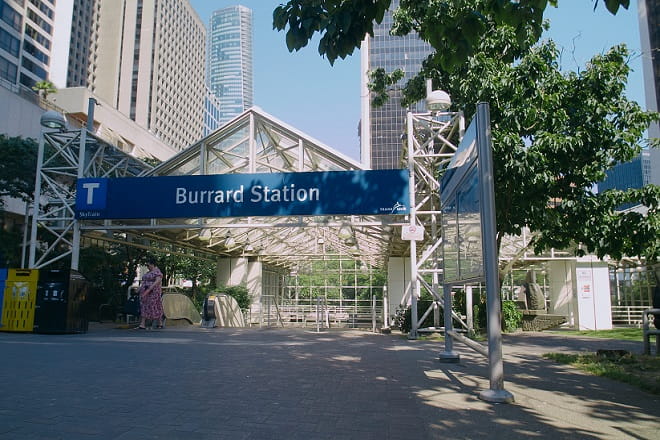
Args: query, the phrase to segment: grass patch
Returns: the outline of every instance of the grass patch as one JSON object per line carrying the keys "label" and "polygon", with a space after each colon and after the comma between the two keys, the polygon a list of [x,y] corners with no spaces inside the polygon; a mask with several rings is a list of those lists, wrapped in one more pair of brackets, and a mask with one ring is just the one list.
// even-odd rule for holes
{"label": "grass patch", "polygon": [[544,332],[565,335],[570,335],[600,338],[625,340],[638,341],[643,341],[643,333],[641,328],[617,328],[610,330],[593,330],[579,331],[575,330],[547,331]]}
{"label": "grass patch", "polygon": [[598,356],[594,354],[571,354],[549,353],[542,356],[560,363],[572,365],[583,371],[633,385],[647,392],[660,395],[660,357],[629,354],[622,356]]}

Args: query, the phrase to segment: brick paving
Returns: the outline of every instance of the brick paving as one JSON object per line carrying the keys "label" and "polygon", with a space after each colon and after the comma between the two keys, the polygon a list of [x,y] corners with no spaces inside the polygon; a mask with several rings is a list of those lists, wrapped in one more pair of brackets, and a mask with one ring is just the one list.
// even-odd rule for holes
{"label": "brick paving", "polygon": [[462,355],[460,364],[439,363],[442,342],[408,340],[399,334],[386,335],[344,330],[246,329],[179,327],[145,331],[127,330],[92,323],[88,333],[76,335],[51,335],[0,333],[0,439],[24,440],[241,439],[379,439],[433,439],[530,438],[575,439],[658,438],[660,398],[627,385],[581,373],[569,367],[540,358],[544,352],[620,348],[641,352],[641,343],[613,342],[535,333],[507,335],[504,342],[505,388],[516,396],[513,404],[494,404],[478,400],[478,393],[489,386],[486,359],[457,342],[454,349]]}

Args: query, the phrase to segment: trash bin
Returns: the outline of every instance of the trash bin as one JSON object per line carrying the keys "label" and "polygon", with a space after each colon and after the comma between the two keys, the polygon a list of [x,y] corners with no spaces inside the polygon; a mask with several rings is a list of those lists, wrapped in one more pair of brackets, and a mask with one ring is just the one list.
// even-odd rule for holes
{"label": "trash bin", "polygon": [[42,270],[40,276],[37,289],[34,325],[34,333],[83,333],[88,331],[88,320],[85,307],[90,283],[82,274],[73,270]]}
{"label": "trash bin", "polygon": [[40,272],[36,269],[9,269],[5,286],[2,313],[2,326],[0,330],[4,331],[21,332],[31,332],[33,328],[35,313],[35,301],[37,284]]}
{"label": "trash bin", "polygon": [[4,268],[0,269],[0,329],[2,326],[2,316],[3,318],[2,312],[3,308],[4,292],[6,286],[6,282],[8,274],[8,269]]}

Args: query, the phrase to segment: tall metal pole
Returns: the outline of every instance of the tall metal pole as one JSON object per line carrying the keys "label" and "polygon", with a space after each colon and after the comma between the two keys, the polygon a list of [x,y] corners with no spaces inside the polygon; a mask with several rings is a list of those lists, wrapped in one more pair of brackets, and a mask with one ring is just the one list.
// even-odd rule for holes
{"label": "tall metal pole", "polygon": [[[409,184],[409,198],[410,208],[409,217],[411,226],[416,226],[416,197],[415,199],[416,187],[414,155],[415,153],[412,112],[407,112],[408,158]],[[417,272],[416,240],[410,240],[410,266],[411,270],[410,281],[411,309],[411,329],[408,336],[409,339],[416,339],[418,335],[418,327],[417,298],[419,284],[417,280],[418,270]]]}
{"label": "tall metal pole", "polygon": [[468,327],[468,336],[471,337],[474,335],[474,330],[473,307],[473,294],[471,285],[467,285],[465,288],[466,302],[466,319]]}
{"label": "tall metal pole", "polygon": [[[81,241],[81,235],[80,222],[74,218],[73,221],[72,255],[71,264],[71,269],[77,271],[79,270],[80,249]],[[80,178],[84,177],[85,162],[86,148],[87,128],[82,128],[79,142],[78,163],[77,177]],[[90,105],[93,114],[93,106],[90,98]]]}
{"label": "tall metal pole", "polygon": [[94,130],[94,114],[95,106],[99,104],[98,103],[95,98],[90,97],[88,100],[87,125],[86,123],[87,130],[92,133]]}
{"label": "tall metal pole", "polygon": [[26,269],[26,259],[28,248],[28,225],[30,220],[29,215],[29,204],[26,202],[24,218],[24,222],[23,239],[21,255],[21,269]]}
{"label": "tall metal pole", "polygon": [[489,103],[477,103],[477,142],[480,179],[481,219],[484,267],[487,293],[487,314],[488,350],[490,385],[490,389],[482,391],[479,396],[483,400],[491,402],[508,403],[513,402],[514,398],[512,394],[504,389],[501,326],[500,289],[498,271],[498,251],[496,247],[496,223],[494,193],[494,175],[492,159],[492,143],[490,126]]}
{"label": "tall metal pole", "polygon": [[41,176],[43,165],[44,146],[45,140],[45,135],[42,128],[39,140],[36,173],[34,196],[33,204],[31,229],[30,234],[29,255],[28,268],[35,269],[36,255],[37,233],[38,217],[40,212],[39,205],[40,207],[41,189]]}
{"label": "tall metal pole", "polygon": [[387,285],[384,285],[382,290],[383,292],[383,325],[382,332],[385,333],[390,331],[389,305],[389,298]]}
{"label": "tall metal pole", "polygon": [[443,308],[444,326],[445,330],[444,335],[444,344],[445,350],[439,354],[439,361],[447,363],[458,363],[460,360],[460,355],[453,350],[453,338],[450,333],[453,331],[452,312],[452,284],[443,284],[443,301],[444,303]]}
{"label": "tall metal pole", "polygon": [[[81,133],[79,145],[77,178],[83,178],[86,164],[86,141],[88,133],[93,133],[94,129],[94,119],[95,107],[98,103],[95,98],[90,97],[88,100],[87,122],[86,127],[81,129]],[[81,239],[81,235],[80,222],[74,218],[73,223],[72,253],[71,268],[73,270],[79,270],[79,266]]]}

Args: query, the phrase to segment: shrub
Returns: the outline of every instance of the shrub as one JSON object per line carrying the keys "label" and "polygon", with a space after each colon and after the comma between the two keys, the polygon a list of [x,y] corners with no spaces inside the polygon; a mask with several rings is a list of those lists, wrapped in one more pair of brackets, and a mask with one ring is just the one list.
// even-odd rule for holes
{"label": "shrub", "polygon": [[480,302],[473,305],[473,316],[474,322],[473,324],[476,331],[485,330],[487,326],[487,317],[486,302]]}
{"label": "shrub", "polygon": [[[501,327],[503,331],[508,332],[514,331],[522,326],[522,313],[514,301],[502,301],[502,318]],[[487,326],[487,313],[486,302],[476,304],[473,308],[474,316],[474,328],[477,330],[485,330]]]}
{"label": "shrub", "polygon": [[237,286],[228,286],[218,289],[219,292],[226,294],[234,298],[237,302],[241,310],[245,311],[249,309],[251,304],[251,299],[248,291],[246,287],[241,285]]}
{"label": "shrub", "polygon": [[518,307],[515,301],[503,301],[502,306],[502,327],[503,331],[507,332],[511,332],[517,329],[522,327],[522,311]]}

